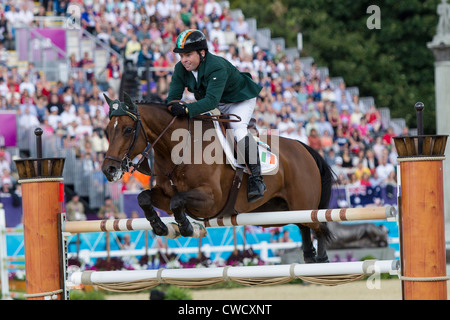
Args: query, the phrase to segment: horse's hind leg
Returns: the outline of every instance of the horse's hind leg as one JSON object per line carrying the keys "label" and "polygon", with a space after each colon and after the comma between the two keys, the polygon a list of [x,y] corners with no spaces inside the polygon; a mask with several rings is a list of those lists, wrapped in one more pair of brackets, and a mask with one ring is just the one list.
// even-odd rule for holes
{"label": "horse's hind leg", "polygon": [[315,263],[316,261],[316,251],[314,247],[311,239],[311,235],[310,228],[304,225],[300,224],[296,225],[299,227],[301,234],[302,237],[303,255],[305,263]]}
{"label": "horse's hind leg", "polygon": [[317,255],[311,239],[311,228],[305,225],[299,224],[298,226],[300,230],[302,238],[303,250],[303,254],[305,263],[324,263],[329,262],[328,257],[326,251],[326,247],[328,239],[331,235],[328,229],[325,224],[315,225],[315,234],[317,238]]}
{"label": "horse's hind leg", "polygon": [[332,235],[327,226],[326,223],[319,223],[318,228],[314,230],[317,238],[317,254],[316,261],[319,263],[325,263],[329,262],[326,250],[327,243],[331,238],[332,240]]}
{"label": "horse's hind leg", "polygon": [[327,240],[325,236],[323,235],[319,235],[317,238],[318,243],[317,246],[318,247],[316,261],[319,263],[325,263],[329,262],[328,257],[326,251],[326,244]]}

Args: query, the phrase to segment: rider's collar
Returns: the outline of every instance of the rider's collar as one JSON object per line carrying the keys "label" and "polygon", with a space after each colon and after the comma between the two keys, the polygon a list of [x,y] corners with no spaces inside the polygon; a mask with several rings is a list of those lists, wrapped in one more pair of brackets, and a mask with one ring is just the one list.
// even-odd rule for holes
{"label": "rider's collar", "polygon": [[135,121],[137,121],[139,115],[137,106],[133,103],[130,97],[127,93],[124,93],[124,103],[117,99],[113,100],[111,100],[105,93],[104,95],[105,99],[109,106],[110,107],[109,112],[109,119],[110,119],[114,116],[119,116],[126,115],[130,117]]}

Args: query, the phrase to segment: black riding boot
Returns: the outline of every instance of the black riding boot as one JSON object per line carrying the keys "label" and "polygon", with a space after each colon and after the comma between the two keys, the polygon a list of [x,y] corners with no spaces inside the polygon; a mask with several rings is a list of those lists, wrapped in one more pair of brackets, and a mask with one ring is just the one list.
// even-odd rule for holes
{"label": "black riding boot", "polygon": [[263,197],[264,193],[267,189],[261,174],[261,166],[259,157],[258,144],[252,136],[248,135],[242,140],[238,143],[238,147],[240,150],[244,149],[244,153],[245,161],[251,173],[248,180],[247,192],[247,196],[248,202],[255,202]]}

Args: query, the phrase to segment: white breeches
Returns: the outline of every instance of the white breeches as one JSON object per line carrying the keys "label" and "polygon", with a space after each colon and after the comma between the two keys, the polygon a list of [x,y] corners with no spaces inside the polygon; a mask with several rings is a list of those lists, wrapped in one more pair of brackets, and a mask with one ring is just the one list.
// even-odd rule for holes
{"label": "white breeches", "polygon": [[[231,128],[234,132],[234,134],[236,141],[240,141],[247,135],[248,131],[247,127],[251,118],[256,105],[256,97],[251,99],[236,103],[223,104],[219,104],[218,108],[222,114],[235,114],[241,118],[241,122],[230,122],[229,124]],[[231,117],[232,120],[235,117]]]}

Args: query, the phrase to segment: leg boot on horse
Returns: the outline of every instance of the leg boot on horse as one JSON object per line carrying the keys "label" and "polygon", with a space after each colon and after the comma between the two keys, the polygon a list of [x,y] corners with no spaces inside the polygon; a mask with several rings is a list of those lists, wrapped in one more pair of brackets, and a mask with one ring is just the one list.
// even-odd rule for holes
{"label": "leg boot on horse", "polygon": [[156,188],[149,190],[145,190],[138,195],[138,203],[144,212],[146,219],[150,222],[153,231],[156,235],[161,236],[166,236],[168,233],[168,229],[166,225],[162,221],[155,210],[152,203],[152,192],[158,191]]}
{"label": "leg boot on horse", "polygon": [[182,236],[188,237],[192,236],[193,232],[193,228],[191,224],[187,218],[185,214],[185,199],[181,193],[177,193],[171,198],[170,205],[170,210],[174,213],[175,221],[177,222],[180,232]]}

